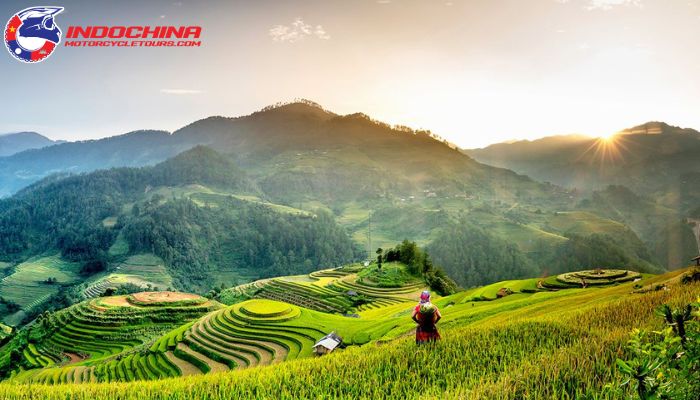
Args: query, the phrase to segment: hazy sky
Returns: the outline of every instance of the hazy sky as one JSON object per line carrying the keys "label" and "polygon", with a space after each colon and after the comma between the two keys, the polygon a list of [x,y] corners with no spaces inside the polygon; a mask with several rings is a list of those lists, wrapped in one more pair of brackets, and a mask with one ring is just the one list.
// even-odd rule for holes
{"label": "hazy sky", "polygon": [[383,121],[428,129],[464,147],[477,147],[505,140],[574,132],[600,136],[652,119],[700,129],[700,0],[411,0],[265,1],[50,1],[32,2],[3,0],[0,6],[2,20],[31,5],[59,5],[67,8],[55,21],[65,31],[69,25],[202,25],[202,48],[60,48],[46,61],[33,65],[20,64],[2,49],[0,82],[4,95],[0,109],[0,132],[35,130],[52,138],[74,140],[110,136],[144,128],[173,130],[210,115],[239,116],[279,101],[309,98],[340,114],[362,111]]}

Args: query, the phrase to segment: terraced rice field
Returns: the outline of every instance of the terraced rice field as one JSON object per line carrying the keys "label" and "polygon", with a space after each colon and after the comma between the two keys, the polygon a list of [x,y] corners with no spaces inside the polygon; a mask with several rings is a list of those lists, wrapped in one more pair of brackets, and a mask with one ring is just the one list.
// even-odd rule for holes
{"label": "terraced rice field", "polygon": [[381,337],[399,325],[396,321],[376,319],[372,320],[358,320],[305,309],[286,303],[263,299],[252,300],[211,313],[185,328],[172,331],[153,344],[150,350],[170,353],[181,366],[190,363],[189,371],[196,369],[203,373],[221,371],[224,365],[226,370],[251,367],[311,356],[314,343],[331,331],[335,331],[343,337],[347,345],[360,345]]}
{"label": "terraced rice field", "polygon": [[[53,256],[33,258],[16,266],[13,273],[3,278],[0,282],[0,296],[17,303],[25,311],[45,301],[58,291],[60,284],[68,284],[76,282],[78,277],[79,264],[62,261],[58,255]],[[57,284],[46,284],[45,281],[49,278],[56,278]]]}
{"label": "terraced rice field", "polygon": [[155,287],[166,288],[172,286],[172,278],[167,271],[164,261],[158,257],[152,254],[140,254],[129,257],[117,267],[116,273],[133,277],[135,281],[142,281],[143,284],[150,283]]}
{"label": "terraced rice field", "polygon": [[[299,276],[266,280],[253,287],[256,289],[255,298],[267,299],[285,302],[314,310],[323,312],[345,314],[365,311],[408,302],[417,301],[420,293],[425,287],[424,283],[411,283],[397,288],[384,288],[361,283],[357,273],[351,269],[340,268],[313,272],[303,279]],[[356,306],[356,300],[360,298],[364,301]],[[251,288],[249,283],[247,288]]]}
{"label": "terraced rice field", "polygon": [[270,281],[259,290],[255,297],[258,298],[281,301],[318,311],[333,313],[343,313],[349,310],[352,306],[352,302],[349,297],[338,291],[314,285],[290,282],[278,279],[275,279]]}
{"label": "terraced rice field", "polygon": [[168,273],[163,261],[157,256],[150,254],[133,255],[121,263],[112,272],[93,281],[82,291],[86,298],[94,298],[102,295],[108,287],[118,287],[123,284],[130,283],[141,287],[145,289],[150,285],[154,288],[165,289],[172,286],[172,278]]}
{"label": "terraced rice field", "polygon": [[627,282],[636,279],[641,278],[641,274],[637,272],[624,270],[589,270],[587,271],[583,271],[567,273],[558,275],[556,279],[561,283],[572,285],[580,285],[584,284],[591,285],[604,285]]}
{"label": "terraced rice field", "polygon": [[489,300],[496,300],[501,289],[510,289],[512,293],[532,293],[538,291],[537,285],[540,280],[539,278],[532,279],[503,281],[477,288],[469,291],[467,295],[460,301],[463,302]]}
{"label": "terraced rice field", "polygon": [[[31,367],[42,368],[16,372],[15,380],[47,383],[119,381],[141,379],[153,379],[180,375],[180,370],[172,364],[163,352],[148,352],[148,345],[167,332],[182,325],[185,321],[197,319],[221,306],[198,296],[175,293],[170,296],[161,292],[157,297],[151,293],[144,294],[140,299],[157,299],[158,305],[141,306],[130,301],[128,296],[116,296],[89,300],[42,318],[35,324],[48,333],[37,344],[29,343],[22,351],[23,358]],[[164,298],[170,298],[172,305],[168,305]],[[189,300],[191,304],[183,304],[183,298]]]}
{"label": "terraced rice field", "polygon": [[[355,271],[327,270],[310,274],[308,279],[293,277],[266,280],[245,286],[246,290],[254,288],[262,293],[283,293],[291,300],[284,302],[258,298],[225,307],[194,295],[168,292],[148,292],[132,295],[93,299],[64,310],[37,324],[56,326],[48,336],[23,348],[21,357],[34,368],[16,371],[10,381],[54,384],[65,383],[135,381],[245,369],[312,357],[314,343],[332,331],[343,337],[343,346],[361,346],[372,342],[383,343],[406,336],[414,327],[409,314],[423,285],[416,283],[397,288],[379,288],[358,283]],[[434,302],[442,310],[441,331],[468,326],[486,326],[548,315],[552,309],[574,311],[584,304],[591,307],[631,293],[633,282],[605,288],[549,291],[536,289],[540,279],[535,279],[501,282],[441,298],[435,295]],[[373,301],[358,307],[355,317],[340,315],[332,310],[350,299],[346,294],[349,289]],[[480,301],[504,287],[511,288],[514,294],[494,301]],[[291,303],[303,298],[316,301],[313,306],[332,308],[321,312]],[[664,277],[643,277],[645,285],[676,278],[669,275]],[[621,276],[621,271],[606,273],[608,279]]]}
{"label": "terraced rice field", "polygon": [[116,280],[114,276],[109,276],[106,278],[98,281],[88,286],[83,292],[84,296],[88,299],[98,297],[104,293],[107,288],[115,286]]}

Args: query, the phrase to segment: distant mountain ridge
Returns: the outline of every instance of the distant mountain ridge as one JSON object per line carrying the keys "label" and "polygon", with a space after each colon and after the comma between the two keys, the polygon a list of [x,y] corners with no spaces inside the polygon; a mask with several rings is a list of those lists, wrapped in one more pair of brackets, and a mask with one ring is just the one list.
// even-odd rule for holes
{"label": "distant mountain ridge", "polygon": [[[0,185],[14,195],[0,201],[0,262],[19,265],[40,254],[60,255],[65,262],[80,263],[81,281],[96,271],[119,268],[126,259],[146,253],[159,257],[169,278],[163,284],[200,290],[249,276],[278,276],[367,257],[375,259],[377,248],[390,248],[406,238],[430,249],[434,261],[467,288],[488,281],[605,266],[651,272],[687,259],[686,249],[650,252],[666,242],[640,239],[638,232],[647,234],[644,216],[629,218],[625,211],[603,214],[600,207],[631,204],[622,190],[602,196],[583,208],[579,192],[534,180],[509,170],[480,163],[426,131],[389,126],[360,113],[340,116],[314,104],[302,102],[273,106],[247,116],[231,118],[217,116],[196,121],[176,131],[140,131],[104,139],[62,144],[0,158]],[[634,207],[654,213],[654,229],[661,230],[667,217],[676,218],[673,209],[657,208],[640,198]],[[553,147],[583,143],[574,136]],[[679,229],[670,225],[668,238]]]}
{"label": "distant mountain ridge", "polygon": [[630,128],[625,129],[619,133],[624,134],[670,134],[668,133],[676,134],[681,134],[694,135],[700,138],[700,132],[691,128],[684,128],[668,124],[664,122],[656,121],[651,121],[644,124]]}
{"label": "distant mountain ridge", "polygon": [[[482,190],[484,177],[492,175],[499,176],[494,185],[501,186],[511,181],[525,182],[529,180],[506,171],[481,165],[425,131],[412,131],[401,127],[397,128],[375,121],[361,113],[340,116],[310,102],[296,102],[267,108],[249,115],[235,118],[211,117],[194,122],[170,134],[164,131],[139,131],[103,139],[68,143],[41,149],[31,150],[0,159],[0,196],[7,196],[50,174],[60,172],[77,173],[112,167],[153,165],[197,145],[206,145],[225,153],[233,154],[237,162],[244,166],[253,167],[264,165],[269,178],[264,184],[271,188],[287,181],[307,185],[312,168],[329,183],[343,179],[344,168],[328,168],[346,163],[348,167],[363,170],[363,176],[399,175],[391,184],[407,195],[419,190],[438,189],[447,185],[454,191]],[[305,169],[289,169],[281,166],[307,152],[325,153],[326,157],[317,157],[315,165]],[[376,193],[388,190],[388,186],[366,182],[355,189],[359,191],[370,190]],[[459,176],[460,184],[458,188],[445,180],[447,175]]]}
{"label": "distant mountain ridge", "polygon": [[9,156],[30,149],[36,149],[45,147],[62,142],[63,141],[55,141],[35,132],[19,132],[15,133],[0,134],[0,157]]}
{"label": "distant mountain ridge", "polygon": [[655,198],[680,199],[684,210],[700,199],[700,192],[691,189],[700,178],[700,132],[693,129],[676,127],[662,122],[649,122],[626,130],[610,138],[577,138],[557,137],[545,138],[530,142],[518,142],[511,144],[497,144],[481,149],[465,150],[465,153],[484,163],[510,169],[541,181],[547,181],[566,187],[587,191],[600,190],[609,185],[625,185],[637,193]]}

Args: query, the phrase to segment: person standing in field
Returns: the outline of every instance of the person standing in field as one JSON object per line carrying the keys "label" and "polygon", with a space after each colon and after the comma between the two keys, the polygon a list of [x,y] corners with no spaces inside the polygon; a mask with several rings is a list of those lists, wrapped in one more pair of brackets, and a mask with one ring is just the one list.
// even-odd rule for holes
{"label": "person standing in field", "polygon": [[423,291],[421,295],[419,304],[415,307],[412,314],[412,318],[418,325],[416,331],[416,344],[419,345],[430,342],[434,342],[440,339],[440,335],[436,326],[437,322],[442,318],[438,308],[430,302],[430,291]]}

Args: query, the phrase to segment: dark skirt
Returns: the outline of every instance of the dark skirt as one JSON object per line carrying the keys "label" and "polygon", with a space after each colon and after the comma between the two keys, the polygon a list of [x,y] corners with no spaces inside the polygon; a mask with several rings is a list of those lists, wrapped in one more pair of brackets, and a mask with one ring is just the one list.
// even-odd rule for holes
{"label": "dark skirt", "polygon": [[421,344],[430,342],[434,342],[440,339],[440,335],[436,327],[433,325],[432,327],[428,327],[418,326],[416,330],[416,343]]}

